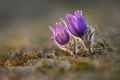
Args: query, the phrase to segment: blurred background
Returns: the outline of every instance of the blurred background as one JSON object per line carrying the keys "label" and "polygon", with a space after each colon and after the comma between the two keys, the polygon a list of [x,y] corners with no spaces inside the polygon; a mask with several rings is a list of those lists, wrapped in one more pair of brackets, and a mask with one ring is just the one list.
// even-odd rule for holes
{"label": "blurred background", "polygon": [[0,48],[4,46],[4,45],[16,47],[27,46],[38,47],[43,48],[41,47],[50,44],[51,42],[54,43],[51,40],[52,32],[50,31],[48,26],[50,25],[54,27],[55,27],[55,23],[59,21],[60,18],[64,18],[65,20],[65,14],[70,13],[74,14],[74,11],[78,10],[82,10],[85,18],[89,25],[93,26],[94,27],[98,27],[98,28],[102,34],[101,35],[105,37],[105,39],[109,41],[112,46],[115,47],[116,50],[119,51],[120,45],[120,0],[0,0]]}

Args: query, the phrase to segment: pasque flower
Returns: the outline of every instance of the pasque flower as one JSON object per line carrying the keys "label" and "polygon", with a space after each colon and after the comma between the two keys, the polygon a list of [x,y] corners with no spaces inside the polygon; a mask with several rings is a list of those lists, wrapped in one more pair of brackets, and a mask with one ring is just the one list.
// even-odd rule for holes
{"label": "pasque flower", "polygon": [[53,39],[58,43],[61,45],[63,45],[67,43],[69,41],[70,37],[64,26],[63,26],[61,22],[57,23],[56,22],[56,26],[55,29],[51,27],[49,28],[52,30],[53,34],[52,40]]}
{"label": "pasque flower", "polygon": [[75,11],[74,15],[68,14],[66,14],[66,18],[67,18],[69,24],[67,26],[69,30],[74,36],[81,37],[83,36],[85,32],[88,28],[88,26],[83,16],[82,15],[82,11],[78,11],[80,10],[76,11]]}
{"label": "pasque flower", "polygon": [[[54,28],[50,27],[50,29],[51,29],[53,33],[53,37],[52,38],[55,42],[58,47],[63,50],[68,52],[69,54],[70,52],[70,55],[74,56],[82,52],[80,52],[83,48],[85,52],[86,53],[90,52],[88,51],[93,52],[92,46],[93,46],[94,41],[94,37],[95,31],[93,27],[87,25],[87,23],[84,18],[82,14],[82,11],[78,11],[80,10],[76,11],[75,11],[74,15],[70,14],[66,14],[67,22],[61,18],[59,23],[56,23],[56,27]],[[69,42],[68,46],[66,43],[68,43]],[[64,25],[64,26],[62,25],[63,23]]]}

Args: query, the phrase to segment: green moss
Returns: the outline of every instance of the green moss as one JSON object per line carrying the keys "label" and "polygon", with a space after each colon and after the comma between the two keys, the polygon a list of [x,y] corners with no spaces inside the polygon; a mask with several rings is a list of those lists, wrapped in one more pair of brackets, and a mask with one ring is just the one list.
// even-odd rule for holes
{"label": "green moss", "polygon": [[76,63],[78,64],[73,64],[71,67],[72,70],[75,71],[83,71],[88,72],[95,71],[95,69],[96,69],[94,65],[87,63]]}

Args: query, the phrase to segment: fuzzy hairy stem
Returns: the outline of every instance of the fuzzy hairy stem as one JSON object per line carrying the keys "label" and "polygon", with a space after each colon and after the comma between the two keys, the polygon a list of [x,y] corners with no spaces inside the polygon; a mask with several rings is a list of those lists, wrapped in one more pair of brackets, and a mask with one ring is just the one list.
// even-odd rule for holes
{"label": "fuzzy hairy stem", "polygon": [[63,45],[58,44],[56,41],[57,40],[54,40],[57,46],[62,50],[67,52],[72,56],[74,56],[74,54],[70,49],[70,45],[68,48]]}

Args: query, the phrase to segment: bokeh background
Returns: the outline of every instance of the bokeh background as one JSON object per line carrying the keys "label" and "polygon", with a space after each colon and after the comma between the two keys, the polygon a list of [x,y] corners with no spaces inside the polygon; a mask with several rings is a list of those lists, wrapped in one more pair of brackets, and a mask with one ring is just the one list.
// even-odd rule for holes
{"label": "bokeh background", "polygon": [[27,46],[38,47],[42,48],[43,46],[48,45],[52,42],[53,43],[50,38],[52,35],[51,31],[50,31],[48,26],[50,25],[54,27],[56,22],[58,22],[60,18],[65,18],[65,14],[68,13],[74,13],[74,11],[78,10],[82,10],[85,18],[89,25],[96,27],[100,30],[102,37],[103,35],[105,39],[119,52],[120,42],[120,17],[120,0],[0,0],[0,47],[1,49],[4,45],[17,47],[18,48],[22,46]]}
{"label": "bokeh background", "polygon": [[[98,80],[120,80],[120,48],[120,0],[0,0],[0,80],[34,80],[38,79],[43,80]],[[77,10],[81,10],[83,11],[83,15],[89,25],[94,27],[96,28],[96,32],[99,32],[100,38],[102,37],[103,38],[110,44],[113,49],[109,48],[110,53],[105,50],[106,51],[102,53],[104,54],[98,55],[96,54],[92,56],[86,57],[78,57],[76,58],[68,56],[65,54],[66,56],[63,55],[65,52],[60,51],[57,47],[56,49],[54,42],[51,39],[52,33],[49,28],[49,24],[50,25],[55,28],[55,23],[59,21],[61,17],[62,18],[65,19],[65,14],[69,13],[73,14]]]}

